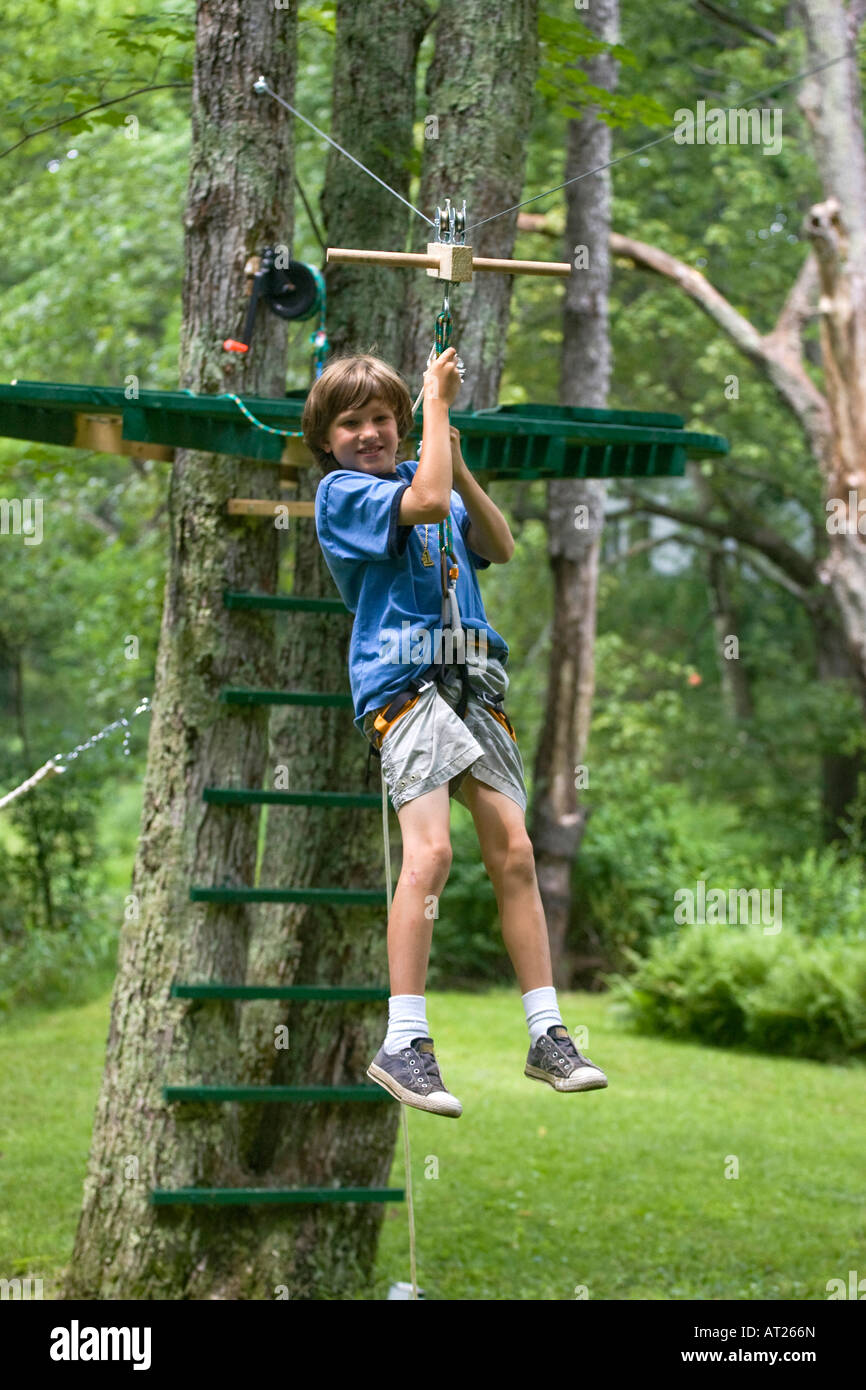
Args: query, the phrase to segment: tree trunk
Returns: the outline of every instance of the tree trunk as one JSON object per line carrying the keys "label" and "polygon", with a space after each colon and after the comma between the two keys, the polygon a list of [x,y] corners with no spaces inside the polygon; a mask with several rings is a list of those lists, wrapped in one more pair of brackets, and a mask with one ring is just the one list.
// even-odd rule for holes
{"label": "tree trunk", "polygon": [[[727,556],[722,546],[709,546],[705,553],[705,563],[723,700],[729,714],[734,720],[747,721],[753,718],[754,708],[749,679],[738,652],[729,652],[728,645],[730,638],[737,636],[739,629],[730,594]],[[689,469],[700,503],[700,509],[709,515],[717,502],[713,492],[699,465]]]}
{"label": "tree trunk", "polygon": [[[548,545],[554,581],[554,603],[546,712],[536,756],[531,836],[534,844],[539,886],[547,920],[555,987],[569,988],[574,964],[565,955],[572,896],[570,875],[590,811],[578,802],[576,783],[586,786],[582,773],[593,696],[597,577],[606,488],[602,480],[556,480],[548,483]],[[609,278],[610,174],[604,170],[567,188],[566,255],[576,265],[566,285],[560,403],[604,408],[610,375],[607,304]],[[609,162],[611,130],[590,111],[569,123],[566,179]],[[597,36],[611,43],[618,39],[618,0],[597,0],[584,20]],[[603,54],[585,63],[589,82],[612,91],[616,78],[616,63]],[[587,956],[586,942],[576,942],[578,955]]]}
{"label": "tree trunk", "polygon": [[754,711],[749,680],[741,661],[739,651],[728,651],[731,638],[737,636],[738,626],[730,594],[727,556],[721,548],[710,548],[706,554],[706,570],[721,681],[723,701],[731,718],[743,722],[752,719]]}
{"label": "tree trunk", "polygon": [[[827,593],[825,605],[810,610],[813,625],[818,679],[825,687],[830,701],[840,686],[857,689],[865,720],[866,716],[866,683],[852,659],[851,653],[833,596]],[[822,799],[821,803],[822,835],[825,843],[847,844],[849,837],[846,823],[858,792],[860,777],[866,770],[866,755],[861,751],[849,752],[833,748],[822,753],[821,762]]]}
{"label": "tree trunk", "polygon": [[[441,0],[436,19],[436,51],[427,76],[423,163],[418,206],[431,217],[448,196],[453,207],[467,203],[467,242],[478,257],[513,257],[518,214],[497,215],[521,201],[527,143],[523,134],[531,129],[537,54],[538,0],[508,0],[498,8],[493,25],[487,0]],[[454,344],[466,367],[466,376],[454,406],[455,411],[483,409],[497,404],[505,354],[513,276],[478,273],[469,284],[459,284],[450,294]],[[443,306],[444,283],[413,273],[403,292],[406,306],[404,371],[415,399],[434,340],[435,319]],[[423,249],[436,233],[413,220],[410,249]],[[503,511],[514,495],[509,484],[501,494],[495,482],[486,489]],[[524,654],[511,649],[508,662],[520,662]],[[441,909],[447,910],[447,888]]]}
{"label": "tree trunk", "polygon": [[[830,527],[830,545],[826,574],[835,589],[853,654],[861,671],[866,675],[866,545],[859,525],[858,499],[866,499],[866,176],[866,151],[856,54],[853,49],[863,17],[863,5],[855,4],[848,12],[839,0],[801,0],[809,68],[820,67],[801,89],[800,103],[813,132],[817,166],[824,185],[825,201],[812,207],[804,222],[804,233],[811,241],[817,259],[820,282],[819,316],[822,363],[832,430],[822,460],[828,499],[839,499],[848,511],[849,526],[839,532]],[[843,62],[830,62],[850,47],[853,54]]]}
{"label": "tree trunk", "polygon": [[[273,620],[224,608],[223,589],[275,589],[278,533],[256,520],[226,518],[227,498],[254,495],[274,486],[274,468],[220,455],[177,450],[170,485],[170,553],[157,665],[139,846],[133,876],[133,908],[122,930],[104,1077],[97,1109],[82,1212],[64,1297],[94,1300],[269,1298],[286,1274],[278,1259],[265,1274],[247,1264],[260,1224],[250,1208],[153,1207],[148,1192],[155,1187],[256,1185],[246,1172],[235,1105],[167,1104],[162,1085],[248,1081],[239,1063],[239,1006],[169,998],[172,982],[244,982],[247,942],[257,908],[190,903],[191,885],[253,885],[259,811],[202,804],[205,785],[260,786],[267,755],[267,707],[222,705],[219,691],[228,684],[267,688],[273,681]],[[195,391],[278,395],[284,391],[286,324],[261,310],[252,353],[240,363],[222,352],[222,340],[237,328],[245,305],[244,261],[264,243],[291,239],[292,126],[275,102],[254,96],[251,85],[260,73],[292,100],[296,17],[294,7],[246,6],[239,0],[211,0],[198,6],[186,235],[180,385]]]}
{"label": "tree trunk", "polygon": [[[531,127],[537,55],[538,0],[504,0],[492,24],[489,0],[441,0],[436,19],[436,50],[426,78],[425,141],[419,207],[432,218],[437,204],[444,210],[446,197],[459,210],[466,198],[468,241],[477,256],[511,258],[516,234],[516,213],[493,216],[521,201],[528,133]],[[468,370],[454,410],[478,409],[496,405],[504,362],[513,276],[477,273],[471,282],[452,288],[449,303],[454,325],[453,342]],[[434,340],[434,321],[442,308],[444,283],[419,272],[402,271],[405,301],[406,366],[415,398]],[[424,249],[435,237],[435,231],[412,218],[410,250]]]}
{"label": "tree trunk", "polygon": [[[403,0],[379,11],[374,26],[363,7],[338,3],[331,136],[404,197],[409,194],[417,55],[430,15],[423,0]],[[277,1186],[388,1186],[400,1110],[397,1104],[249,1106],[241,1118],[241,1145],[252,1166]],[[368,1084],[364,1072],[384,1036],[383,1004],[263,1001],[247,1005],[240,1039],[245,1068],[258,1084]],[[261,910],[251,941],[248,981],[260,984],[388,985],[385,908],[277,904]],[[369,1290],[385,1208],[378,1203],[262,1210],[250,1260],[265,1285],[276,1257],[291,1299],[360,1298]],[[385,875],[381,810],[342,810],[294,807],[269,811],[261,871],[262,885],[384,889]],[[367,747],[345,708],[276,707],[271,718],[267,784],[285,767],[290,790],[364,791]],[[326,266],[331,353],[373,352],[401,369],[405,336],[402,314],[406,272],[377,266]],[[328,155],[321,206],[327,245],[402,249],[410,212],[333,147]],[[277,686],[285,690],[348,691],[349,615],[290,614],[277,660]],[[307,596],[337,596],[310,518],[293,523],[293,593]],[[312,500],[322,473],[315,466],[301,474],[298,495]],[[288,1026],[288,1049],[274,1050],[274,1029]],[[369,791],[380,792],[379,764],[373,760]],[[399,839],[396,817],[389,811],[392,838]],[[389,1211],[405,1220],[405,1208]]]}
{"label": "tree trunk", "polygon": [[[480,93],[472,119],[441,115],[440,142],[426,141],[418,206],[430,216],[445,194],[465,193],[474,217],[496,212],[519,200],[523,169],[515,156],[511,128],[490,119],[494,93],[528,116],[534,76],[535,6],[522,3],[506,6],[493,43],[480,6],[441,5],[428,87],[432,111],[461,111],[458,89],[465,82]],[[417,52],[432,14],[420,0],[387,8],[372,31],[367,17],[349,4],[339,5],[334,82],[333,136],[401,195],[408,198]],[[332,265],[329,269],[329,335],[335,352],[370,351],[397,366],[417,395],[441,301],[441,289],[413,271]],[[342,1110],[339,1125],[319,1107],[308,1106],[281,1128],[272,1106],[246,1138],[258,1160],[301,1184],[387,1185],[400,1109],[368,1106]],[[303,1005],[281,1010],[258,1004],[245,1018],[244,1049],[262,1082],[330,1078],[359,1081],[385,1032],[386,1017],[382,1005]],[[272,911],[250,950],[251,979],[314,983],[388,983],[385,922],[381,911],[291,907]],[[293,810],[291,823],[271,813],[261,874],[264,882],[382,888],[384,877],[381,815],[374,812],[328,812]],[[297,1222],[292,1297],[357,1296],[372,1273],[383,1209],[367,1204],[354,1209],[324,1208]],[[290,709],[272,718],[270,766],[289,768],[292,788],[363,790],[368,751],[345,710],[297,713]],[[343,156],[330,153],[321,207],[330,245],[402,249],[425,244],[433,232]],[[278,663],[280,684],[286,688],[347,690],[349,620],[292,614]],[[496,398],[502,353],[493,367],[481,361],[483,332],[504,343],[510,286],[509,277],[487,276],[500,284],[465,315],[467,332],[455,337],[475,386]],[[334,591],[312,524],[301,523],[296,532],[294,591],[331,596]],[[508,255],[514,242],[500,221],[479,254]],[[275,1023],[288,1022],[291,1043],[275,1068],[272,1039]],[[481,170],[490,182],[482,205],[469,196]],[[300,488],[312,497],[319,475],[312,469]],[[370,791],[380,790],[379,764],[374,760]],[[442,187],[441,159],[457,186]],[[282,1238],[276,1221],[262,1245]],[[391,813],[392,844],[399,842],[397,818]],[[425,297],[435,301],[423,314],[417,305]],[[473,307],[483,276],[471,285]]]}

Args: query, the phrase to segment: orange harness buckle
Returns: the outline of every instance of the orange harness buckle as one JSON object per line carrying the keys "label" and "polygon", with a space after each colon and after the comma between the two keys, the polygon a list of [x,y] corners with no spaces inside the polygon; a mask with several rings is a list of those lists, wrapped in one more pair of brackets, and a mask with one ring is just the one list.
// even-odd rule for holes
{"label": "orange harness buckle", "polygon": [[517,742],[515,731],[511,723],[503,711],[499,710],[485,702],[485,706],[493,716],[508,732],[513,741]]}
{"label": "orange harness buckle", "polygon": [[380,737],[376,746],[380,748],[389,729],[406,713],[416,704],[420,696],[420,691],[401,708],[395,716],[390,720],[385,717],[391,704],[385,706],[377,715],[373,725],[374,729],[380,733]]}

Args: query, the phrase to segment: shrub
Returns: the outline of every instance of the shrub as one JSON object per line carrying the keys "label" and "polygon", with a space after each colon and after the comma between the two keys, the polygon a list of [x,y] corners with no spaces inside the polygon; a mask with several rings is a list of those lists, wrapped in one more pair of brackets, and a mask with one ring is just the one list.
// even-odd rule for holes
{"label": "shrub", "polygon": [[866,949],[856,942],[832,936],[813,942],[788,931],[771,937],[738,926],[702,925],[683,928],[678,936],[654,940],[646,957],[627,951],[635,970],[628,976],[616,972],[605,977],[610,985],[614,1015],[640,1033],[657,1033],[725,1046],[745,1045],[769,1052],[834,1062],[866,1053]]}

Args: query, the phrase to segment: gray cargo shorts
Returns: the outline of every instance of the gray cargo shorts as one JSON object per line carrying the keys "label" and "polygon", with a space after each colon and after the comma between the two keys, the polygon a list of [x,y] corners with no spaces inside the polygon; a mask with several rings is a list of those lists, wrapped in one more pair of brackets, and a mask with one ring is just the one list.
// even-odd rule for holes
{"label": "gray cargo shorts", "polygon": [[444,680],[429,683],[420,693],[415,703],[396,718],[382,736],[373,728],[379,710],[369,711],[364,720],[364,734],[380,751],[382,772],[394,809],[447,782],[450,795],[468,807],[461,787],[468,770],[480,781],[509,796],[526,812],[527,799],[522,758],[515,738],[485,702],[485,696],[505,697],[510,682],[501,661],[488,655],[482,665],[468,657],[470,694],[463,720],[455,713],[461,690],[459,673],[447,669]]}

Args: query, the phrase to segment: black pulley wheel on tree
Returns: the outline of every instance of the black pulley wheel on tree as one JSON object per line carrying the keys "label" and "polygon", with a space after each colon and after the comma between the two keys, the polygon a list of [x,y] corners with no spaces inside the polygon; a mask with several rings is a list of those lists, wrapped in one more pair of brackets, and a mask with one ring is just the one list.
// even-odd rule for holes
{"label": "black pulley wheel on tree", "polygon": [[275,266],[276,247],[266,245],[262,252],[260,267],[255,273],[241,339],[227,338],[222,345],[226,351],[244,353],[249,352],[259,299],[263,300],[274,313],[287,320],[310,318],[322,308],[325,300],[325,284],[323,275],[314,267],[290,259],[287,267]]}
{"label": "black pulley wheel on tree", "polygon": [[279,316],[288,320],[309,318],[317,310],[320,300],[320,289],[319,278],[314,268],[302,262],[291,261],[286,269],[272,267],[266,290],[268,306]]}

